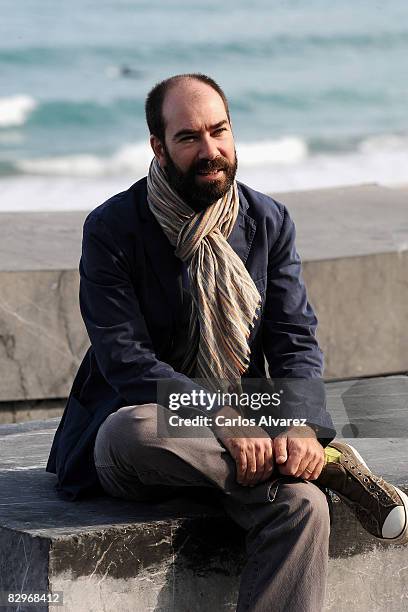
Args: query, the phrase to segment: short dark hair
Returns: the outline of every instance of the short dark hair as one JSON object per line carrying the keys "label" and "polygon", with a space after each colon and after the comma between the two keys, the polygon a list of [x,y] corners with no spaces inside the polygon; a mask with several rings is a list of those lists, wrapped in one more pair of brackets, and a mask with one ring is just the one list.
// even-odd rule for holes
{"label": "short dark hair", "polygon": [[165,126],[162,112],[163,104],[166,94],[171,87],[175,85],[180,81],[189,79],[199,81],[208,85],[219,94],[223,101],[229,122],[230,122],[230,116],[227,98],[220,86],[210,77],[201,73],[189,73],[172,76],[158,83],[151,89],[146,98],[145,107],[146,120],[149,128],[150,134],[156,136],[163,144],[165,139]]}

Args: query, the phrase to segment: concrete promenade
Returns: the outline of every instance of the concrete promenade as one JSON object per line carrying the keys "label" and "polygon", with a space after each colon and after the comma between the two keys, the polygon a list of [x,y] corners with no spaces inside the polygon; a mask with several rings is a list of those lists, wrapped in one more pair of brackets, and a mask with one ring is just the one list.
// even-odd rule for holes
{"label": "concrete promenade", "polygon": [[[180,498],[161,504],[143,504],[102,496],[92,500],[65,502],[58,499],[54,490],[55,476],[45,472],[45,466],[58,418],[0,426],[1,463],[0,468],[0,590],[27,591],[50,590],[64,592],[64,607],[52,606],[51,611],[83,612],[153,610],[157,612],[233,612],[236,601],[240,574],[243,566],[245,533],[214,506]],[[408,550],[406,546],[385,545],[366,533],[344,505],[335,500],[330,542],[329,579],[324,612],[405,612],[408,604]],[[406,452],[408,377],[387,377],[327,384],[334,421],[343,422],[345,405],[348,416],[356,422],[357,415],[364,416],[371,429],[362,433],[371,437],[350,440],[374,471],[408,492],[408,457]],[[381,410],[381,405],[388,397],[393,400],[386,416]],[[48,609],[44,606],[35,608],[37,612]],[[23,607],[24,612],[34,609]]]}
{"label": "concrete promenade", "polygon": [[[396,189],[370,185],[273,195],[287,205],[297,225],[297,243],[304,265],[304,273],[310,299],[317,312],[320,323],[319,336],[326,360],[325,378],[334,379],[408,372],[408,189]],[[0,213],[0,369],[2,376],[0,387],[0,400],[11,415],[16,412],[16,401],[25,401],[22,411],[30,415],[40,401],[67,397],[72,381],[89,342],[79,311],[78,300],[79,275],[78,270],[83,222],[87,212],[39,212],[35,213]]]}
{"label": "concrete promenade", "polygon": [[[44,471],[52,439],[79,364],[90,343],[78,308],[78,270],[83,222],[88,212],[38,213],[0,213],[0,590],[64,591],[64,606],[19,607],[20,612],[53,610],[82,612],[152,610],[159,612],[233,612],[244,558],[244,534],[216,507],[179,499],[152,506],[105,497],[74,503],[59,501],[54,489],[55,476]],[[339,436],[349,440],[360,451],[371,468],[408,493],[408,348],[408,188],[393,189],[371,185],[272,195],[287,205],[297,225],[297,243],[303,262],[309,297],[320,319],[319,336],[326,360],[327,400]],[[330,545],[329,578],[325,612],[406,612],[408,605],[408,549],[380,543],[365,532],[342,503],[335,499]]]}

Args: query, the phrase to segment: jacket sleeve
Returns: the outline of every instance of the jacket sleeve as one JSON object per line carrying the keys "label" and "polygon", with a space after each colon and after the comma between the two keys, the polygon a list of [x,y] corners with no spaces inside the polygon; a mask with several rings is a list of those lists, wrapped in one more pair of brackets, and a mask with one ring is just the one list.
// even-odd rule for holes
{"label": "jacket sleeve", "polygon": [[336,436],[332,420],[326,409],[326,397],[323,376],[323,355],[316,338],[317,318],[308,300],[301,270],[301,261],[295,246],[295,226],[286,208],[280,204],[283,215],[283,220],[279,237],[271,247],[268,260],[268,272],[262,334],[263,349],[268,364],[269,374],[272,379],[278,379],[283,391],[282,415],[297,418],[306,418],[308,423],[316,431],[321,442],[325,445]]}
{"label": "jacket sleeve", "polygon": [[[150,403],[163,403],[158,400],[172,392],[189,393],[194,390],[199,391],[200,387],[184,374],[176,371],[168,364],[160,360],[156,356],[131,278],[130,263],[127,256],[114,239],[109,228],[101,218],[92,214],[85,220],[83,231],[82,252],[79,266],[80,278],[79,300],[81,313],[102,375],[127,405]],[[160,381],[164,384],[166,391],[157,395],[157,385]],[[207,411],[208,403],[197,408]]]}

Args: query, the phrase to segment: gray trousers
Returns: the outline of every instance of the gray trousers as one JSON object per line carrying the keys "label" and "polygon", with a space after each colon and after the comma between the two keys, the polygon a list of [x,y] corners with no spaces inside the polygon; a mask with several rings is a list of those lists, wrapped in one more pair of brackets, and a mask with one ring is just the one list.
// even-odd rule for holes
{"label": "gray trousers", "polygon": [[237,612],[317,612],[322,611],[326,588],[330,523],[328,499],[323,491],[312,482],[288,477],[275,477],[251,487],[239,485],[235,479],[235,462],[227,450],[207,427],[203,427],[201,434],[196,426],[193,439],[187,429],[178,433],[187,437],[157,437],[157,424],[165,408],[155,404],[125,406],[109,416],[100,427],[95,444],[94,457],[98,476],[104,490],[111,496],[140,501],[157,501],[176,492],[179,487],[207,487],[220,492],[221,503],[228,515],[247,531],[246,542],[247,559],[241,578]]}

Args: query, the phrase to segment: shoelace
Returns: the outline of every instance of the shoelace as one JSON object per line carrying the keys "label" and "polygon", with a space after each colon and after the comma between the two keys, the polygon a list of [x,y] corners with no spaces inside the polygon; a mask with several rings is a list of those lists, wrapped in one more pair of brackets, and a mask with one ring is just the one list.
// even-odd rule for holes
{"label": "shoelace", "polygon": [[[377,498],[379,503],[383,502],[383,504],[389,500],[393,503],[397,503],[391,495],[384,486],[385,482],[382,477],[377,477],[373,475],[368,476],[364,475],[365,469],[363,473],[359,467],[359,466],[352,464],[349,459],[343,459],[344,463],[348,464],[348,468],[351,470],[356,470],[356,476],[363,476],[363,483],[366,483],[371,492],[368,492],[373,500],[374,498],[374,494]],[[367,484],[371,482],[376,484]]]}

